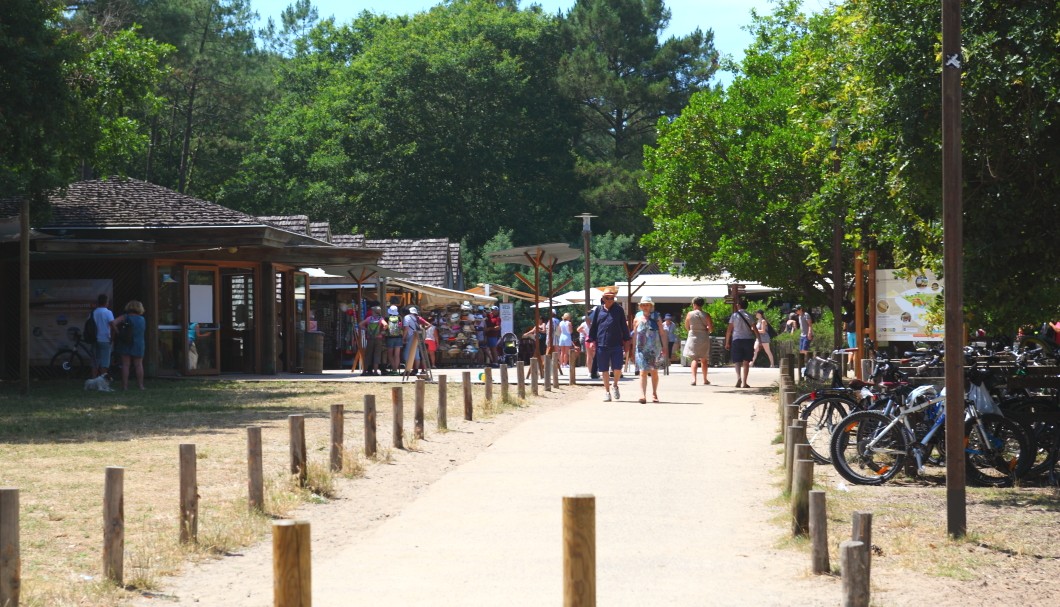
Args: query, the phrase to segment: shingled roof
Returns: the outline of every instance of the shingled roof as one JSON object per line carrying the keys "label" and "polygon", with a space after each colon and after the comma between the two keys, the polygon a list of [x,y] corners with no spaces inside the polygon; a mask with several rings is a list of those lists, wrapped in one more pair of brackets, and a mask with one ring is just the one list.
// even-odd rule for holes
{"label": "shingled roof", "polygon": [[309,222],[308,227],[308,233],[310,237],[327,242],[331,242],[331,234],[329,222]]}
{"label": "shingled roof", "polygon": [[[49,197],[52,209],[51,218],[46,225],[36,227],[42,229],[149,228],[219,226],[261,226],[262,222],[253,216],[213,203],[182,194],[164,187],[139,180],[113,178],[105,180],[80,181],[69,185],[65,193],[57,193]],[[1,199],[0,204],[0,216],[16,215],[19,211],[17,199]]]}
{"label": "shingled roof", "polygon": [[445,238],[429,239],[365,239],[365,247],[384,251],[378,265],[407,274],[410,280],[424,284],[446,288],[452,288],[452,271],[449,264],[449,240]]}
{"label": "shingled roof", "polygon": [[308,227],[309,225],[309,218],[305,215],[285,215],[281,216],[258,216],[259,220],[270,225],[301,235],[309,235]]}
{"label": "shingled roof", "polygon": [[332,235],[331,240],[332,244],[341,247],[364,248],[366,241],[364,235],[356,234],[358,235]]}

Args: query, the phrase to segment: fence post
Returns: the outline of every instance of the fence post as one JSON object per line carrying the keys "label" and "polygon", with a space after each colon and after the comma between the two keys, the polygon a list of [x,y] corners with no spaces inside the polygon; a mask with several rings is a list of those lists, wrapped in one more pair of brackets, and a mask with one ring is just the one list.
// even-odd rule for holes
{"label": "fence post", "polygon": [[517,394],[520,399],[525,400],[526,396],[525,378],[525,366],[523,361],[518,361],[516,366],[517,374]]}
{"label": "fence post", "polygon": [[312,596],[311,587],[311,578],[310,523],[303,521],[284,520],[273,523],[273,561],[274,603],[275,607],[311,607]]}
{"label": "fence post", "polygon": [[403,442],[403,393],[401,387],[391,387],[393,413],[392,414],[392,444],[395,449],[404,449]]}
{"label": "fence post", "polygon": [[825,574],[830,572],[830,566],[828,549],[827,528],[826,491],[820,490],[810,490],[809,495],[809,530],[811,541],[811,554],[812,570],[814,574]]}
{"label": "fence post", "polygon": [[18,607],[20,598],[21,572],[19,530],[19,489],[11,487],[0,487],[0,605],[9,605],[13,607]]}
{"label": "fence post", "polygon": [[809,457],[809,445],[798,445],[797,454],[800,458],[795,461],[795,472],[793,481],[791,505],[792,521],[792,536],[806,536],[809,531],[809,493],[813,483],[814,462]]}
{"label": "fence post", "polygon": [[791,427],[789,427],[785,441],[785,480],[784,491],[790,494],[792,490],[792,486],[794,470],[794,464],[799,446],[807,443],[805,432],[805,424],[804,420],[793,420]]}
{"label": "fence post", "polygon": [[485,401],[492,403],[493,401],[493,388],[492,367],[486,365],[483,372],[485,391]]}
{"label": "fence post", "polygon": [[462,375],[463,393],[464,419],[467,421],[472,421],[473,417],[473,402],[472,397],[471,374],[470,372],[463,372]]}
{"label": "fence post", "polygon": [[330,449],[330,467],[332,471],[337,472],[342,470],[343,464],[343,459],[342,455],[344,438],[344,404],[333,404],[330,408],[330,422],[331,420],[330,435],[331,442]]}
{"label": "fence post", "polygon": [[447,376],[443,375],[438,375],[438,401],[437,422],[439,430],[447,430]]}
{"label": "fence post", "polygon": [[253,511],[264,511],[263,463],[262,454],[262,442],[261,427],[253,426],[247,428],[247,455],[248,477],[248,508]]}
{"label": "fence post", "polygon": [[377,452],[376,429],[376,403],[374,395],[364,395],[364,425],[365,457],[375,458]]}
{"label": "fence post", "polygon": [[867,564],[865,560],[866,549],[862,542],[848,540],[840,543],[840,554],[842,585],[842,597],[841,606],[846,607],[869,607],[869,586],[870,582]]}
{"label": "fence post", "polygon": [[595,497],[591,495],[576,495],[563,498],[563,565],[564,587],[564,607],[596,607],[596,568]]}
{"label": "fence post", "polygon": [[290,474],[297,475],[299,485],[304,487],[307,482],[308,473],[307,468],[307,453],[305,437],[304,415],[288,415],[289,426]]}
{"label": "fence post", "polygon": [[180,530],[179,539],[182,544],[197,542],[198,514],[197,474],[196,448],[195,444],[179,444]]}
{"label": "fence post", "polygon": [[853,513],[852,528],[852,540],[862,542],[864,546],[865,555],[864,559],[866,576],[870,576],[871,572],[871,551],[872,521],[873,515],[869,512],[856,511]]}
{"label": "fence post", "polygon": [[544,392],[552,392],[552,381],[553,377],[552,366],[552,355],[546,354],[543,359],[543,374]]}
{"label": "fence post", "polygon": [[416,380],[414,396],[414,438],[420,440],[424,439],[425,398],[425,391],[426,381],[420,378]]}
{"label": "fence post", "polygon": [[539,366],[534,360],[531,361],[530,376],[531,394],[534,396],[539,396],[539,375],[540,371]]}
{"label": "fence post", "polygon": [[[572,386],[577,384],[576,378],[576,374],[577,364],[569,364],[568,367],[568,384]],[[576,363],[578,358],[575,355],[574,359]],[[669,366],[667,365],[667,371]]]}
{"label": "fence post", "polygon": [[499,368],[500,374],[500,379],[501,401],[504,402],[509,402],[508,368],[505,363],[501,363]]}
{"label": "fence post", "polygon": [[550,368],[550,372],[552,375],[552,381],[554,389],[558,391],[560,384],[559,380],[560,370],[559,360],[558,355],[553,356]]}
{"label": "fence post", "polygon": [[123,579],[124,537],[124,516],[123,483],[124,467],[107,467],[105,473],[105,480],[103,514],[104,521],[103,538],[103,577],[121,586]]}

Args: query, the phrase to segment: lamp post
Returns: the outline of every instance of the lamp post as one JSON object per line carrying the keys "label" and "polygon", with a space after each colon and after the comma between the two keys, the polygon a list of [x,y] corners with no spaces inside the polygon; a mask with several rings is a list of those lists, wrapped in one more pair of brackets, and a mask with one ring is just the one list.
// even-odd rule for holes
{"label": "lamp post", "polygon": [[591,306],[590,297],[591,282],[590,273],[590,252],[591,230],[591,218],[597,217],[588,213],[584,213],[576,216],[582,219],[583,252],[584,260],[584,297],[585,317],[588,318]]}
{"label": "lamp post", "polygon": [[[843,236],[842,219],[838,216],[834,218],[833,229],[832,263],[833,289],[834,340],[835,348],[839,349],[845,345],[843,337],[842,304],[842,291],[844,282],[842,274],[841,248]],[[833,131],[831,137],[831,149],[833,156],[832,174],[838,175],[841,169],[839,154],[838,133]]]}

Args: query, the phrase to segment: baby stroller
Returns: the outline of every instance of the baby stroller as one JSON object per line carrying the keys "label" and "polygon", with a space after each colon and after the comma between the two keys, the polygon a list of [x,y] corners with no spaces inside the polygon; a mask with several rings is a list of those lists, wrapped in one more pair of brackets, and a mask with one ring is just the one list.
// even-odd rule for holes
{"label": "baby stroller", "polygon": [[501,337],[500,347],[501,357],[499,361],[509,367],[515,366],[519,358],[519,338],[513,333],[508,332]]}

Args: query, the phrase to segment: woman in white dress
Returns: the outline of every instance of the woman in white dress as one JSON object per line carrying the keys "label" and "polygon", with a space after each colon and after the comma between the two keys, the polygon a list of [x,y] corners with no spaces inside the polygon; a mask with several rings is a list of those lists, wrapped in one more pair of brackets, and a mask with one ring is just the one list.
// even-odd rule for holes
{"label": "woman in white dress", "polygon": [[569,368],[569,357],[573,344],[573,327],[571,321],[571,313],[565,313],[562,318],[558,326],[558,336],[557,347],[559,355],[559,363],[562,368]]}
{"label": "woman in white dress", "polygon": [[705,300],[701,297],[697,297],[692,302],[693,310],[688,313],[685,320],[685,327],[688,332],[688,337],[682,354],[691,360],[692,381],[691,385],[697,385],[697,367],[701,365],[703,373],[703,385],[710,385],[708,374],[711,346],[710,335],[715,328],[710,314],[702,310]]}

